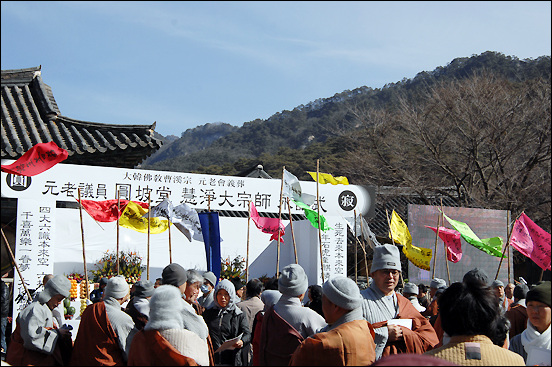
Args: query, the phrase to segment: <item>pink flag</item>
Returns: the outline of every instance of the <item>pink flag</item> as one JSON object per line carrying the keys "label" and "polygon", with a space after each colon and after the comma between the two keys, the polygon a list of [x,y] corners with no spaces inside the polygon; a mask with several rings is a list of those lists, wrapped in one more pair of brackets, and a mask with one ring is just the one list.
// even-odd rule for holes
{"label": "pink flag", "polygon": [[274,218],[260,217],[255,206],[253,202],[250,202],[250,212],[251,218],[254,222],[258,229],[259,229],[264,233],[272,233],[270,240],[278,240],[278,234],[280,231],[280,242],[284,243],[283,238],[285,231],[285,227],[279,218]]}
{"label": "pink flag", "polygon": [[[456,263],[460,261],[462,257],[461,240],[460,241],[461,236],[459,232],[455,230],[444,227],[439,227],[439,236],[445,244],[447,248],[447,260]],[[424,226],[430,229],[437,233],[437,228],[428,226]]]}
{"label": "pink flag", "polygon": [[39,143],[35,145],[21,156],[20,158],[10,165],[2,165],[1,170],[7,173],[24,176],[32,176],[37,175],[47,170],[64,160],[68,158],[68,151],[58,147],[53,141],[47,143]]}
{"label": "pink flag", "polygon": [[510,245],[527,257],[528,257],[544,270],[551,270],[551,234],[545,231],[533,222],[529,217],[522,213],[514,224],[510,238]]}

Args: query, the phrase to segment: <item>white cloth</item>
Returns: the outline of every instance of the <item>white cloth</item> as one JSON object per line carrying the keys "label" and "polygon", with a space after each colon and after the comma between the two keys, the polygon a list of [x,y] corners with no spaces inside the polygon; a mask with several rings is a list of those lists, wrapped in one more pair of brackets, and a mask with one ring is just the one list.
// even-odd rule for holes
{"label": "white cloth", "polygon": [[24,347],[29,350],[38,351],[49,355],[53,353],[59,334],[54,330],[47,330],[46,328],[52,328],[54,317],[46,303],[42,303],[37,299],[20,312],[18,316],[20,331]]}
{"label": "white cloth", "polygon": [[201,338],[195,333],[185,329],[169,329],[165,330],[159,330],[159,332],[170,344],[184,356],[192,358],[200,365],[205,366],[209,365],[209,352],[207,342]]}
{"label": "white cloth", "polygon": [[416,296],[412,296],[408,298],[409,300],[416,309],[417,311],[421,313],[425,311],[426,309],[426,308],[419,304],[419,302]]}
{"label": "white cloth", "polygon": [[197,334],[201,339],[206,340],[209,334],[209,329],[202,316],[197,315],[194,308],[187,302],[183,299],[180,300],[183,302],[182,315],[183,327],[188,330],[193,332]]}
{"label": "white cloth", "polygon": [[323,328],[327,326],[327,324],[323,317],[313,310],[307,307],[303,307],[299,298],[282,294],[278,302],[274,306],[274,310],[279,315],[298,331],[305,339],[310,336],[319,332]]}
{"label": "white cloth", "polygon": [[149,299],[140,297],[141,298],[136,298],[134,301],[134,307],[135,307],[137,311],[146,316],[149,318],[150,306],[150,304]]}
{"label": "white cloth", "polygon": [[521,342],[527,354],[526,366],[533,365],[539,362],[539,361],[534,360],[537,353],[539,354],[542,353],[542,350],[548,350],[548,365],[550,365],[551,336],[551,329],[550,324],[548,327],[542,334],[538,332],[528,320],[526,330],[522,332],[521,337]]}

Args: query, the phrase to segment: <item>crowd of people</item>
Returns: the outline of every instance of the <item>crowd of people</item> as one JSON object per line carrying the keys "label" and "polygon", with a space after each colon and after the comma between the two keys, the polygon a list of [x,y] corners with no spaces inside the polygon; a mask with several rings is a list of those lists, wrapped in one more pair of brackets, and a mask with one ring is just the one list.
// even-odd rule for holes
{"label": "crowd of people", "polygon": [[505,285],[500,281],[491,282],[485,272],[476,268],[466,273],[462,281],[447,285],[443,279],[434,278],[428,287],[406,282],[400,293],[398,287],[402,269],[397,246],[387,244],[375,247],[368,288],[363,290],[350,278],[339,276],[330,277],[321,286],[311,284],[303,268],[296,263],[285,266],[279,275],[264,284],[256,277],[244,284],[238,279],[219,279],[211,272],[200,272],[172,262],[162,270],[162,277],[153,282],[143,279],[130,287],[122,275],[100,280],[100,287],[91,294],[91,301],[82,314],[74,343],[70,329],[55,313],[63,299],[70,295],[71,282],[63,275],[46,276],[44,288],[17,317],[15,329],[7,346],[6,363],[12,365],[229,365],[233,366],[312,365],[550,365],[551,281],[540,282],[531,288],[522,283]]}

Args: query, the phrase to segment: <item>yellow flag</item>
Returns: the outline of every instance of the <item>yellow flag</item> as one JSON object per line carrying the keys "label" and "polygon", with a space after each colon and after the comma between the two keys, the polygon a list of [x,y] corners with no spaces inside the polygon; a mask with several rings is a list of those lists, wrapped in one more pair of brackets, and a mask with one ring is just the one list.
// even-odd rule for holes
{"label": "yellow flag", "polygon": [[432,250],[430,249],[422,248],[412,245],[412,239],[407,226],[397,213],[393,209],[390,225],[391,232],[390,237],[396,242],[403,245],[402,251],[409,260],[416,266],[425,270],[430,270],[430,262],[432,255]]}
{"label": "yellow flag", "polygon": [[[321,172],[318,173],[319,179],[318,183],[322,184],[331,183],[329,184],[335,185],[340,184],[349,185],[348,179],[344,176],[334,177],[330,174],[324,173],[319,173]],[[316,179],[316,172],[312,172],[308,171],[306,172],[310,174],[314,181],[318,181]]]}
{"label": "yellow flag", "polygon": [[[142,217],[147,211],[137,204],[131,201],[129,201],[119,220],[119,225],[139,232],[146,233],[148,232],[148,219]],[[155,217],[150,219],[150,233],[155,234],[164,232],[169,226],[168,220]]]}

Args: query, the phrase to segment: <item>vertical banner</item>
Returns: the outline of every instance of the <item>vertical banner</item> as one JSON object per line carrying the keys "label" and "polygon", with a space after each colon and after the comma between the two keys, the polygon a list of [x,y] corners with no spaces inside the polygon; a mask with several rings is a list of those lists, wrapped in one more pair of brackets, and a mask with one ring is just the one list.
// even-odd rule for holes
{"label": "vertical banner", "polygon": [[[330,216],[326,218],[329,225],[332,229],[322,232],[322,264],[324,267],[324,274],[326,280],[338,275],[347,276],[347,223],[345,219],[341,217],[336,217]],[[322,274],[320,270],[318,273],[318,284],[322,284]]]}
{"label": "vertical banner", "polygon": [[198,213],[199,219],[201,226],[205,249],[207,264],[207,270],[213,272],[219,280],[220,276],[221,270],[220,228],[219,227],[219,216],[218,212],[205,212],[203,213]]}
{"label": "vertical banner", "polygon": [[[18,199],[17,208],[17,218],[15,252],[14,256],[26,285],[31,293],[35,290],[42,291],[41,285],[44,275],[53,273],[54,263],[53,253],[55,218],[56,201],[49,200]],[[28,303],[28,299],[22,282],[17,271],[14,272],[13,321],[17,318],[19,312],[25,308]],[[12,330],[15,330],[16,323],[12,322]]]}

